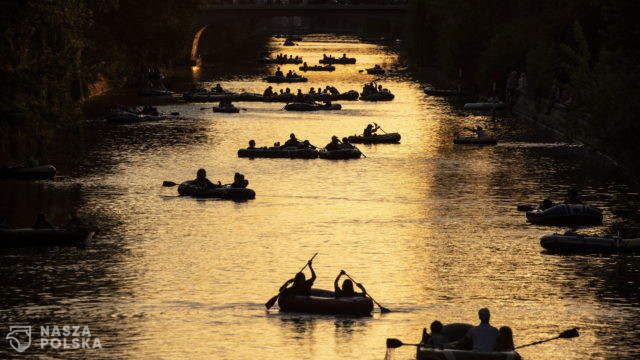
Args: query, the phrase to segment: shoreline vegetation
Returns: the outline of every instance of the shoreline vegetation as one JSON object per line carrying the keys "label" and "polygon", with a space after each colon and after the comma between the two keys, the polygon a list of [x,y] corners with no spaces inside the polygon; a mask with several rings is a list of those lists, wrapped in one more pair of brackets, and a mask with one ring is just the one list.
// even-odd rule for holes
{"label": "shoreline vegetation", "polygon": [[637,16],[640,12],[640,3],[621,0],[596,0],[588,2],[577,0],[545,1],[525,1],[493,0],[477,2],[461,0],[410,0],[411,14],[408,51],[417,66],[433,66],[442,70],[449,78],[454,79],[462,72],[462,87],[472,93],[488,96],[497,95],[504,99],[508,75],[513,71],[526,76],[525,102],[536,105],[525,110],[537,118],[544,118],[561,106],[562,117],[557,114],[544,124],[550,126],[606,155],[623,168],[636,180],[640,178],[640,164],[635,157],[640,151],[640,123],[636,118],[640,108],[640,49],[636,43],[640,30]]}

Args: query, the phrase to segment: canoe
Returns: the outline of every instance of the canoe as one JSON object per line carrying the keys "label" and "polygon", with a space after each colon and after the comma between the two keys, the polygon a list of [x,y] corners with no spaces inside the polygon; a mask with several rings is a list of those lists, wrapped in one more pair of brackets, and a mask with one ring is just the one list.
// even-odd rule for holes
{"label": "canoe", "polygon": [[310,95],[310,98],[315,101],[331,101],[342,100],[353,101],[358,100],[359,96],[358,92],[354,90],[350,90],[344,93],[336,94],[332,94],[326,93],[316,94]]}
{"label": "canoe", "polygon": [[496,352],[483,352],[463,350],[445,349],[436,349],[429,347],[423,347],[421,346],[417,348],[416,360],[521,360],[520,356],[516,351]]}
{"label": "canoe", "polygon": [[347,140],[351,143],[361,143],[365,144],[386,143],[399,143],[401,138],[400,134],[396,133],[388,133],[386,134],[382,134],[365,137],[366,136],[359,135],[349,136]]}
{"label": "canoe", "polygon": [[479,102],[477,103],[465,103],[463,109],[466,110],[486,110],[501,109],[505,108],[506,104],[502,102]]}
{"label": "canoe", "polygon": [[488,136],[489,137],[462,137],[454,138],[453,142],[454,144],[471,145],[496,145],[498,142],[498,140],[492,137]]}
{"label": "canoe", "polygon": [[392,93],[388,91],[380,91],[367,95],[360,94],[360,100],[367,101],[389,101],[393,100],[395,96]]}
{"label": "canoe", "polygon": [[336,298],[334,292],[318,289],[312,289],[309,296],[289,295],[283,295],[278,298],[278,304],[281,312],[296,312],[320,314],[366,316],[370,315],[373,310],[373,301],[368,297],[363,296],[345,297]]}
{"label": "canoe", "polygon": [[240,111],[240,109],[234,106],[223,107],[217,106],[218,107],[213,107],[213,112],[222,113],[239,113]]}
{"label": "canoe", "polygon": [[369,74],[380,75],[385,74],[385,70],[381,68],[367,68],[366,70],[367,74]]}
{"label": "canoe", "polygon": [[41,229],[25,228],[23,229],[0,229],[0,248],[13,248],[36,247],[71,246],[87,246],[95,235],[95,230],[67,229]]}
{"label": "canoe", "polygon": [[258,59],[260,60],[257,61],[263,63],[278,64],[282,64],[280,65],[287,64],[302,64],[303,62],[301,58],[295,59],[275,59],[266,57]]}
{"label": "canoe", "polygon": [[579,225],[598,225],[602,223],[603,215],[601,211],[597,208],[592,206],[580,204],[559,204],[543,210],[539,208],[526,212],[526,217],[529,222],[542,225],[558,225],[562,226]]}
{"label": "canoe", "polygon": [[459,91],[452,89],[440,89],[431,87],[427,87],[423,90],[427,95],[436,96],[442,96],[442,97],[459,95]]}
{"label": "canoe", "polygon": [[299,70],[304,71],[333,71],[335,70],[335,66],[330,65],[322,66],[317,65],[315,66],[301,66],[300,65]]}
{"label": "canoe", "polygon": [[296,102],[296,103],[287,104],[284,108],[287,111],[308,111],[331,110],[341,110],[341,104],[335,104],[327,105],[323,104],[301,103]]}
{"label": "canoe", "polygon": [[540,245],[549,252],[566,253],[612,253],[635,252],[640,252],[640,238],[630,239],[623,239],[616,236],[612,237],[592,236],[579,234],[571,235],[566,235],[554,234],[542,237],[540,241]]}
{"label": "canoe", "polygon": [[27,167],[0,167],[0,179],[7,179],[30,180],[40,180],[51,179],[55,176],[57,171],[55,167],[51,165],[41,165],[43,166]]}
{"label": "canoe", "polygon": [[173,92],[169,90],[165,89],[147,88],[143,88],[139,90],[138,95],[141,96],[169,96],[173,95]]}
{"label": "canoe", "polygon": [[306,82],[309,80],[305,77],[300,76],[296,77],[292,77],[288,78],[284,76],[280,76],[270,75],[272,76],[268,76],[263,79],[264,80],[270,83],[293,83]]}
{"label": "canoe", "polygon": [[315,149],[300,149],[295,147],[275,148],[268,148],[255,148],[251,149],[247,148],[238,150],[238,157],[255,158],[279,158],[302,159],[314,159],[318,157],[318,151]]}
{"label": "canoe", "polygon": [[319,63],[324,64],[355,64],[356,62],[356,58],[325,58],[327,59],[323,59],[319,60]]}
{"label": "canoe", "polygon": [[225,186],[213,188],[203,188],[193,184],[193,179],[180,184],[178,188],[178,193],[182,196],[188,196],[202,198],[216,198],[236,200],[240,200],[255,199],[255,193],[253,190],[246,188],[233,188],[229,186]]}
{"label": "canoe", "polygon": [[359,150],[355,149],[346,149],[330,150],[322,149],[318,151],[318,156],[323,159],[334,160],[356,159],[360,158],[362,154]]}
{"label": "canoe", "polygon": [[108,122],[115,123],[125,124],[132,123],[143,122],[164,120],[167,116],[161,115],[157,116],[153,115],[135,114],[130,112],[117,110],[112,112],[105,118]]}

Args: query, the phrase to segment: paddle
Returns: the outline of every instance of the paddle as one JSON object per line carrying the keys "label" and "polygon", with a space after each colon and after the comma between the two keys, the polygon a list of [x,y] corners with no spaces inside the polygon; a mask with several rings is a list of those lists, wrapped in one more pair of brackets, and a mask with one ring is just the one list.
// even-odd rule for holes
{"label": "paddle", "polygon": [[386,347],[389,348],[393,349],[398,348],[404,345],[413,346],[421,346],[424,344],[406,344],[399,340],[394,338],[388,338],[386,341]]}
{"label": "paddle", "polygon": [[557,336],[549,339],[538,341],[531,343],[515,347],[515,349],[517,349],[530,346],[535,345],[562,338],[567,339],[574,338],[579,336],[579,333],[577,328],[572,328],[574,329],[566,330],[564,331]]}
{"label": "paddle", "polygon": [[[281,294],[283,292],[279,292],[279,293],[267,301],[265,304],[266,309],[268,310],[274,305]],[[303,266],[299,272],[301,272],[308,266],[309,262],[313,261],[313,260],[317,255],[319,253],[315,253],[311,259]]]}
{"label": "paddle", "polygon": [[[352,144],[349,145],[353,146],[353,148],[359,151],[364,158],[367,158],[367,156],[356,146]],[[343,142],[339,140],[338,139],[339,143],[343,143]]]}
{"label": "paddle", "polygon": [[380,130],[386,134],[388,133],[383,129],[376,123],[374,122],[373,124]]}
{"label": "paddle", "polygon": [[[367,293],[367,295],[380,309],[381,313],[388,313],[392,311],[388,309],[383,306],[376,301],[371,295]],[[345,275],[353,282],[357,284],[357,283],[349,274],[345,272]]]}
{"label": "paddle", "polygon": [[534,210],[534,206],[526,205],[518,205],[517,208],[518,211],[530,211]]}

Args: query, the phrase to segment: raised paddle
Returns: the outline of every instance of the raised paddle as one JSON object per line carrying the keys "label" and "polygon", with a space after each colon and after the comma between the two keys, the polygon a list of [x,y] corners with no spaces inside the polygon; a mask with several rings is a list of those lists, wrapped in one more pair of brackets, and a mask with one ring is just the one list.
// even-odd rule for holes
{"label": "raised paddle", "polygon": [[374,122],[373,124],[379,129],[386,134],[388,133],[383,129],[376,123]]}
{"label": "raised paddle", "polygon": [[[267,301],[265,304],[266,309],[268,310],[275,304],[282,292],[279,292],[279,293]],[[301,272],[308,266],[309,262],[313,261],[313,260],[317,255],[319,253],[315,253],[311,259],[303,266],[299,272]]]}
{"label": "raised paddle", "polygon": [[[383,306],[376,301],[371,295],[367,293],[367,295],[380,309],[381,313],[388,313],[392,311],[388,309]],[[345,272],[345,275],[353,282],[357,284],[358,284],[349,274]]]}
{"label": "raised paddle", "polygon": [[557,336],[549,339],[538,341],[531,343],[515,347],[515,349],[517,349],[530,346],[539,344],[558,339],[567,339],[574,338],[579,336],[579,333],[577,328],[572,328],[574,329],[566,330],[564,331]]}

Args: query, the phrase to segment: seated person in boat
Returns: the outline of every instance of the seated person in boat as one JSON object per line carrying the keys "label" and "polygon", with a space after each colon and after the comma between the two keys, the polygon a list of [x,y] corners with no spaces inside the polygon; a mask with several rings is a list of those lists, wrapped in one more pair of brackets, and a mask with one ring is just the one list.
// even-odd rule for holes
{"label": "seated person in boat", "polygon": [[233,107],[232,101],[228,99],[224,99],[219,102],[219,107],[222,108],[229,108]]}
{"label": "seated person in boat", "polygon": [[346,59],[347,58],[346,53],[343,53],[342,59]]}
{"label": "seated person in boat", "polygon": [[194,185],[204,188],[214,188],[221,187],[221,185],[219,181],[218,184],[213,184],[206,176],[206,170],[201,168],[197,172],[197,177],[193,182]]}
{"label": "seated person in boat", "polygon": [[341,147],[344,149],[352,149],[356,147],[349,142],[347,137],[343,137]]}
{"label": "seated person in boat", "polygon": [[245,188],[247,187],[249,182],[245,179],[244,175],[236,172],[234,176],[234,182],[232,183],[230,187],[235,188]]}
{"label": "seated person in boat", "polygon": [[448,339],[441,334],[443,328],[443,324],[439,321],[435,319],[430,326],[431,334],[427,334],[426,329],[423,329],[423,335],[421,343],[426,346],[430,346],[436,348],[443,348],[449,343]]}
{"label": "seated person in boat", "polygon": [[570,188],[567,194],[567,197],[565,201],[566,204],[582,204],[582,202],[580,199],[579,193],[578,193],[577,189],[573,188]]}
{"label": "seated person in boat", "polygon": [[346,279],[343,281],[342,288],[339,285],[339,279],[347,273],[343,269],[341,271],[334,281],[334,285],[335,297],[347,297],[362,296],[366,296],[366,290],[362,284],[356,284],[362,291],[362,293],[358,293],[354,291],[353,283],[350,279]]}
{"label": "seated person in boat", "polygon": [[282,71],[281,71],[280,67],[277,67],[277,69],[275,73],[275,76],[279,77],[283,77],[284,76]]}
{"label": "seated person in boat", "polygon": [[300,149],[315,149],[316,147],[310,144],[309,140],[304,140],[300,146]]}
{"label": "seated person in boat", "polygon": [[300,142],[296,137],[294,133],[290,133],[290,138],[286,141],[282,147],[296,147],[296,148],[300,147],[301,143]]}
{"label": "seated person in boat", "polygon": [[512,329],[507,326],[501,326],[498,331],[498,335],[494,351],[514,351],[515,349],[513,338]]}
{"label": "seated person in boat", "polygon": [[333,95],[339,95],[340,93],[336,87],[331,86],[327,86],[328,91]]}
{"label": "seated person in boat", "polygon": [[286,88],[285,90],[285,94],[290,94],[291,93],[291,89],[290,88]]}
{"label": "seated person in boat", "polygon": [[315,88],[313,87],[311,87],[309,91],[309,95],[315,95]]}
{"label": "seated person in boat", "polygon": [[[289,280],[282,285],[280,289],[281,295],[308,295],[311,289],[316,278],[316,274],[312,267],[312,261],[309,261],[308,264],[309,269],[311,272],[311,278],[307,281],[305,275],[301,272],[297,273],[294,278]],[[292,286],[288,287],[290,283]]]}
{"label": "seated person in boat", "polygon": [[541,211],[542,210],[545,210],[550,208],[554,206],[554,204],[550,199],[546,198],[547,199],[544,199],[540,206]]}
{"label": "seated person in boat", "polygon": [[307,62],[304,62],[303,65],[304,68],[307,68],[308,67]]}
{"label": "seated person in boat", "polygon": [[289,70],[287,74],[286,73],[286,78],[293,78],[294,76],[294,74],[292,70]]}
{"label": "seated person in boat", "polygon": [[254,140],[253,139],[248,142],[249,146],[248,149],[255,149],[255,144],[256,144]]}
{"label": "seated person in boat", "polygon": [[474,351],[485,352],[492,352],[495,348],[498,336],[498,330],[489,324],[490,318],[490,311],[486,308],[481,308],[478,313],[481,323],[477,326],[471,328],[464,337],[455,343],[455,348],[465,350],[470,349]]}
{"label": "seated person in boat", "polygon": [[341,145],[339,140],[337,136],[333,135],[335,136],[332,136],[331,142],[325,146],[325,149],[331,151],[335,150],[339,150]]}
{"label": "seated person in boat", "polygon": [[326,54],[323,54],[323,59],[327,60],[326,59],[328,58]]}
{"label": "seated person in boat", "polygon": [[38,212],[34,225],[34,229],[53,229],[54,227],[46,218],[45,214],[41,212],[39,214]]}
{"label": "seated person in boat", "polygon": [[376,124],[375,128],[372,124],[368,124],[366,128],[364,129],[363,134],[364,137],[369,137],[374,136],[374,134],[380,127]]}
{"label": "seated person in boat", "polygon": [[322,106],[326,108],[330,108],[332,107],[332,103],[331,100],[324,100]]}
{"label": "seated person in boat", "polygon": [[270,96],[274,95],[273,89],[272,86],[268,86],[263,93],[263,96]]}
{"label": "seated person in boat", "polygon": [[298,91],[295,97],[295,101],[300,102],[304,102],[306,99],[305,95],[302,93],[301,89],[298,89]]}
{"label": "seated person in boat", "polygon": [[381,69],[381,66],[377,64],[374,66],[374,69]]}
{"label": "seated person in boat", "polygon": [[211,89],[211,92],[224,92],[224,91],[220,84],[218,82],[215,87]]}
{"label": "seated person in boat", "polygon": [[481,126],[477,126],[475,129],[466,127],[464,129],[468,130],[472,132],[476,133],[477,138],[486,138],[490,136],[484,131],[484,130]]}

